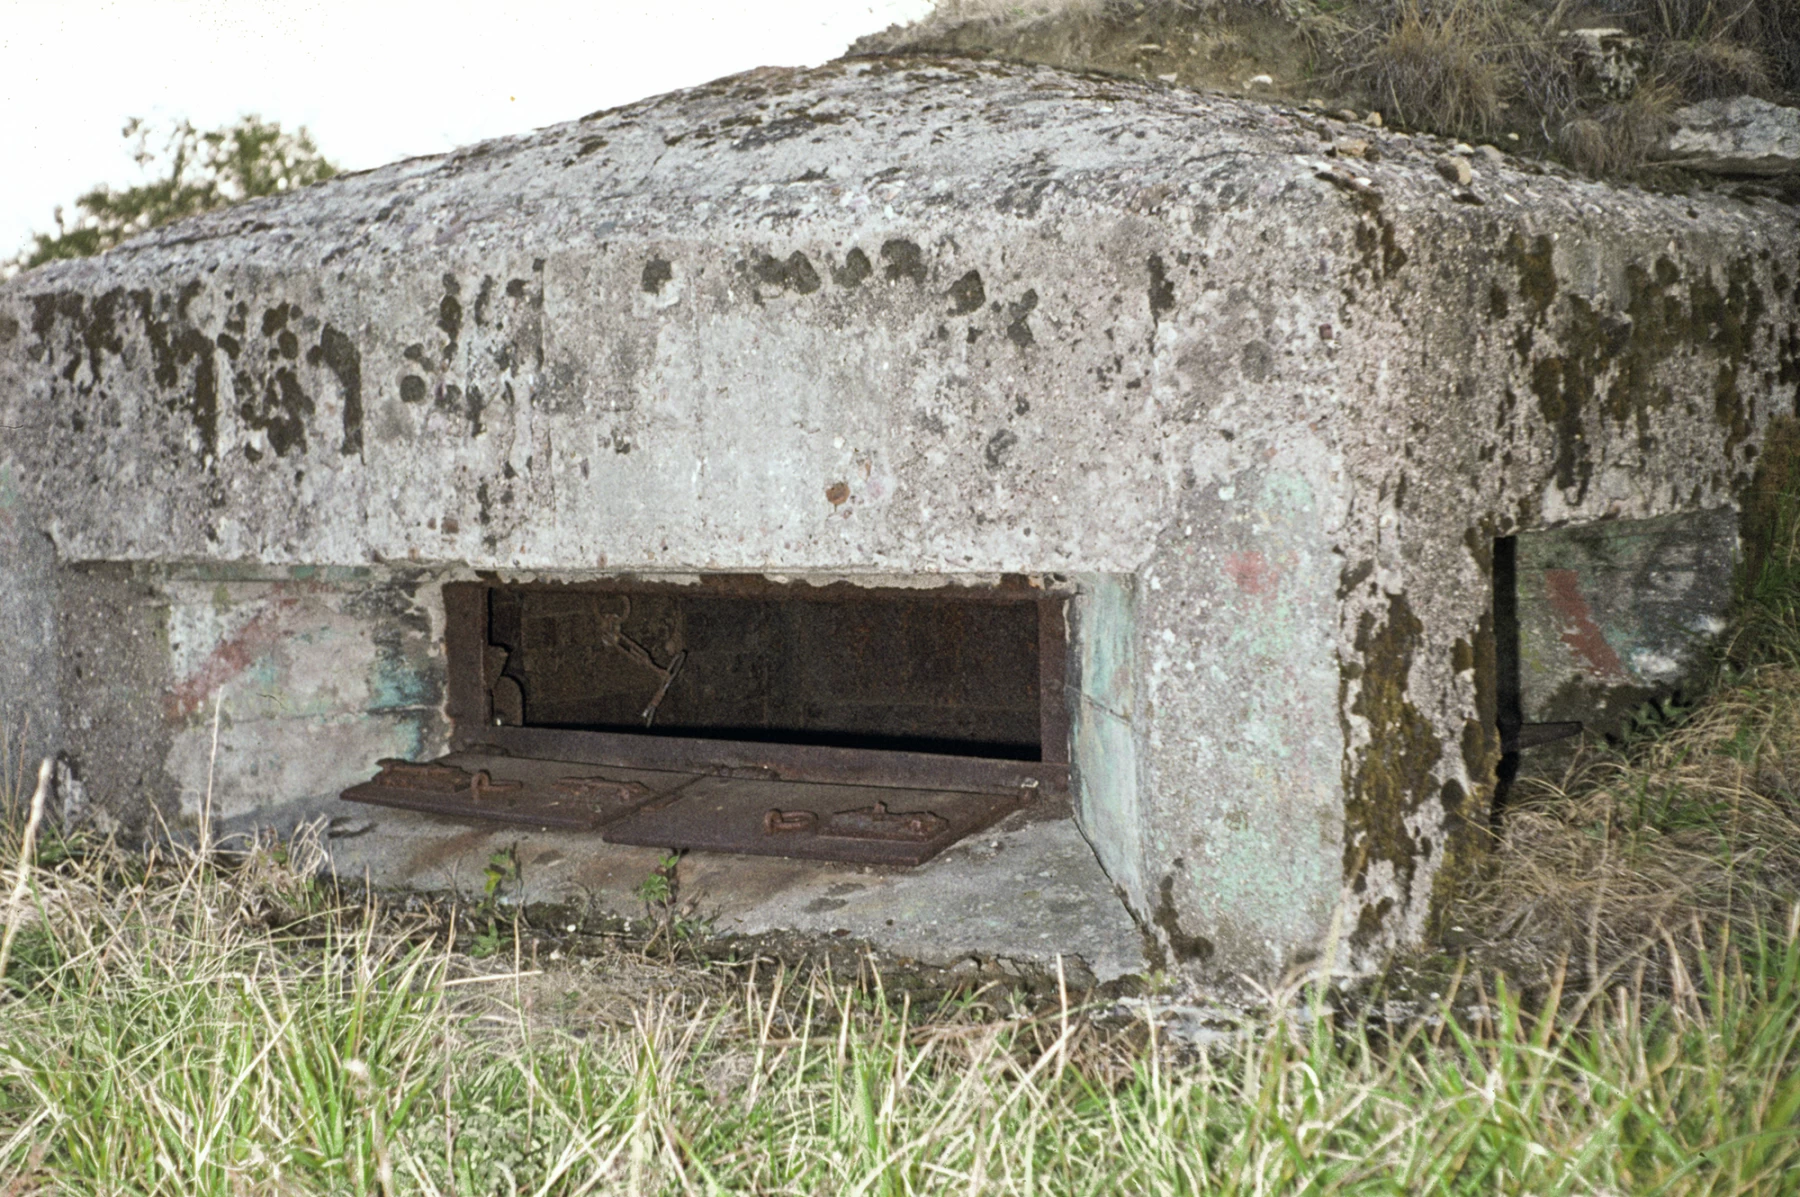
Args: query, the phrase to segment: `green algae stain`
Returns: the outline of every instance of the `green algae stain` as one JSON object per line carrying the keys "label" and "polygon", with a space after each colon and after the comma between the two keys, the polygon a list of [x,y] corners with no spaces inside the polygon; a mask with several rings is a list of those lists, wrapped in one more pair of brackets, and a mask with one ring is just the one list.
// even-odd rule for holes
{"label": "green algae stain", "polygon": [[437,696],[433,680],[411,662],[382,652],[372,663],[368,680],[369,696],[366,709],[370,711],[404,710],[431,705]]}
{"label": "green algae stain", "polygon": [[[1163,877],[1158,891],[1159,901],[1152,917],[1153,924],[1163,933],[1171,954],[1177,962],[1206,962],[1215,952],[1214,944],[1207,937],[1185,931],[1179,922],[1173,892],[1175,877],[1172,873]],[[1183,863],[1178,857],[1175,863],[1179,865]]]}
{"label": "green algae stain", "polygon": [[[1478,870],[1490,843],[1489,822],[1502,748],[1498,726],[1498,680],[1497,642],[1491,614],[1483,613],[1471,642],[1467,642],[1467,667],[1474,681],[1476,716],[1465,719],[1460,737],[1460,754],[1470,783],[1468,788],[1453,780],[1444,782],[1439,794],[1443,809],[1444,851],[1432,883],[1428,926],[1434,935],[1445,911]],[[1463,656],[1452,662],[1461,667]]]}

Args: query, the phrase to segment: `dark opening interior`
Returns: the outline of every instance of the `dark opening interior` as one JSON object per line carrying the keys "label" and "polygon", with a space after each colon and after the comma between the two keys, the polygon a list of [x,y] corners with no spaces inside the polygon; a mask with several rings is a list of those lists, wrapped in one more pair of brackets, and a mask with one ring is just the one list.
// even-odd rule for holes
{"label": "dark opening interior", "polygon": [[751,575],[710,575],[687,584],[634,580],[561,583],[449,582],[443,588],[451,753],[431,762],[382,758],[375,778],[343,791],[345,799],[457,818],[597,832],[612,843],[905,866],[920,864],[954,842],[1029,807],[1039,819],[1068,814],[1067,592],[1045,588],[1044,580],[1009,575],[988,588],[948,584],[928,589],[797,584]]}
{"label": "dark opening interior", "polygon": [[1498,825],[1520,768],[1520,737],[1523,719],[1516,537],[1501,537],[1494,541],[1492,574],[1493,586],[1492,605],[1497,667],[1496,688],[1497,721],[1502,747],[1502,757],[1496,772],[1496,786],[1491,811],[1492,820]]}
{"label": "dark opening interior", "polygon": [[1020,761],[1043,761],[1045,711],[1041,621],[1047,606],[1035,596],[858,589],[765,586],[736,588],[575,585],[492,585],[485,587],[484,653],[492,723],[504,726],[942,754]]}

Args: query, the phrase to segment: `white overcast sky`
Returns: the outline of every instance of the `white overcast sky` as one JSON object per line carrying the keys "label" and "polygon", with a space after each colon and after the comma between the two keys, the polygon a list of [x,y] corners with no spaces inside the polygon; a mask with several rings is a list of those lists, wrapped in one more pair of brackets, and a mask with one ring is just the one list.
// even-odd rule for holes
{"label": "white overcast sky", "polygon": [[163,121],[186,117],[203,129],[225,124],[246,113],[309,129],[326,155],[351,170],[578,117],[592,111],[763,65],[813,65],[836,56],[857,36],[926,14],[932,0],[593,0],[582,2],[334,0],[0,0],[0,260],[22,247],[31,231],[51,229],[53,209],[96,183],[127,184],[140,179],[118,130],[131,115]]}

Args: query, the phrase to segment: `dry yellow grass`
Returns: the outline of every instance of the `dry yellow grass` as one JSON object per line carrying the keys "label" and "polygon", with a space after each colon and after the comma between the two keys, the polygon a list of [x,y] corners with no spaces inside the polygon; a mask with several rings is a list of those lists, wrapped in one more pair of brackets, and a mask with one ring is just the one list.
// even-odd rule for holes
{"label": "dry yellow grass", "polygon": [[1649,954],[1671,966],[1696,943],[1696,927],[1778,925],[1800,893],[1800,669],[1768,664],[1717,690],[1677,727],[1626,749],[1590,748],[1561,780],[1523,779],[1507,816],[1490,875],[1466,907],[1464,921],[1483,924],[1548,961],[1568,954],[1582,974],[1595,981]]}
{"label": "dry yellow grass", "polygon": [[1417,4],[1409,4],[1348,72],[1372,102],[1404,127],[1427,128],[1466,137],[1487,137],[1500,121],[1503,94],[1512,81],[1503,61],[1494,50],[1489,21],[1471,4],[1458,4],[1429,13]]}
{"label": "dry yellow grass", "polygon": [[1592,176],[1628,177],[1643,167],[1672,128],[1679,92],[1658,82],[1641,84],[1628,99],[1597,104],[1568,117],[1558,129],[1557,146],[1570,165]]}

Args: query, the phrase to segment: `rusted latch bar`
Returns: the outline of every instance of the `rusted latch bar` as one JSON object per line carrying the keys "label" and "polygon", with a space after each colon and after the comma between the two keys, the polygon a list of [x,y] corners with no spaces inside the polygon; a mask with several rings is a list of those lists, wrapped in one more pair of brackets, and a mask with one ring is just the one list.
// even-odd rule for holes
{"label": "rusted latch bar", "polygon": [[769,810],[764,817],[763,829],[764,835],[784,835],[807,834],[848,839],[918,843],[929,842],[949,829],[948,821],[933,812],[896,813],[888,811],[885,802],[877,802],[873,806],[835,813],[821,818],[816,812],[803,810],[795,811]]}
{"label": "rusted latch bar", "polygon": [[1579,722],[1522,723],[1511,737],[1503,737],[1503,751],[1508,752],[1522,751],[1566,739],[1580,734],[1584,725]]}
{"label": "rusted latch bar", "polygon": [[642,713],[645,727],[650,727],[657,711],[677,677],[687,657],[687,652],[683,650],[675,654],[668,667],[663,673],[663,680]]}
{"label": "rusted latch bar", "polygon": [[963,837],[983,829],[1034,800],[1033,790],[1022,787],[1008,794],[881,790],[864,787],[775,782],[714,776],[700,779],[677,794],[651,801],[609,827],[604,836],[609,842],[667,848],[694,849],[902,866],[920,864]]}
{"label": "rusted latch bar", "polygon": [[378,761],[380,771],[372,780],[347,789],[340,795],[347,800],[467,819],[494,820],[548,827],[589,830],[600,828],[632,813],[655,795],[640,782],[570,774],[535,780],[493,778],[489,768],[468,768],[444,761],[412,762],[391,758]]}

